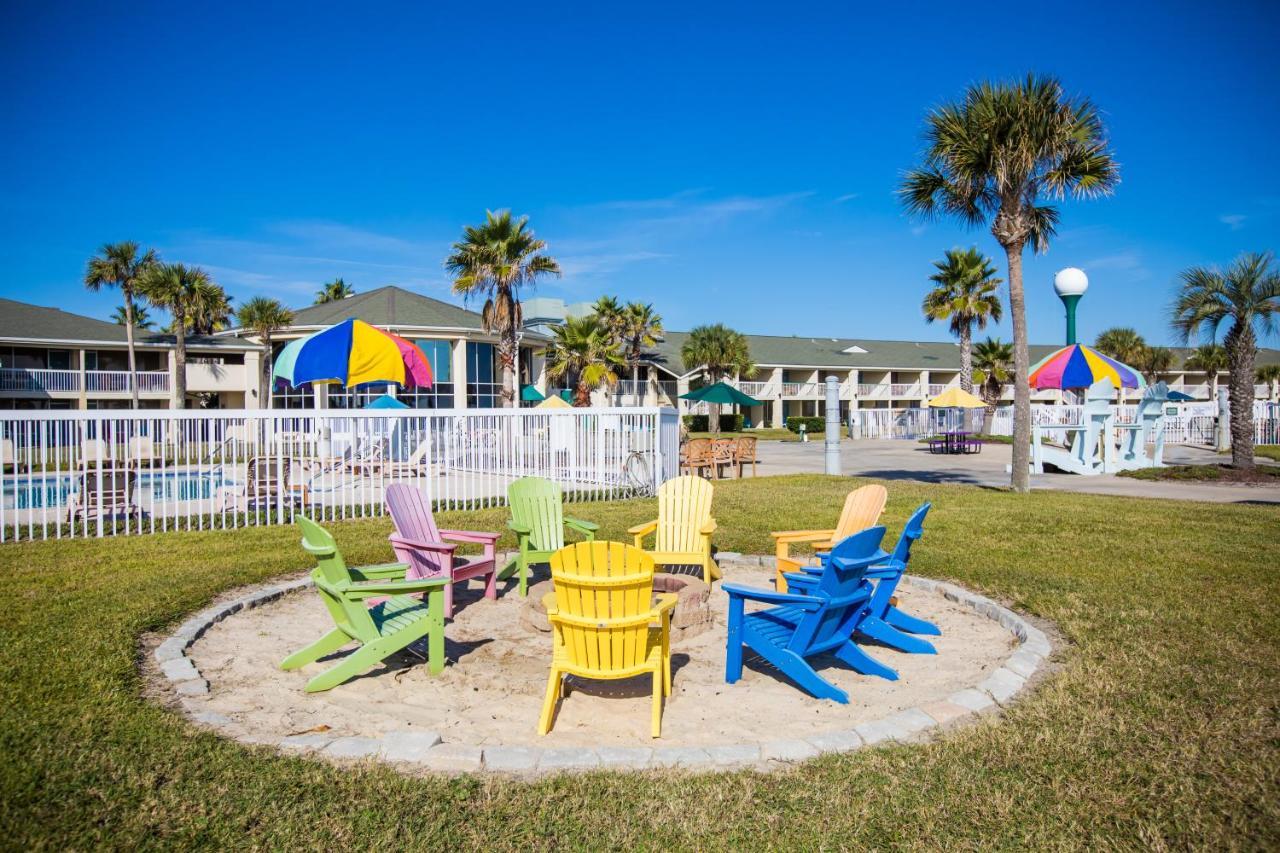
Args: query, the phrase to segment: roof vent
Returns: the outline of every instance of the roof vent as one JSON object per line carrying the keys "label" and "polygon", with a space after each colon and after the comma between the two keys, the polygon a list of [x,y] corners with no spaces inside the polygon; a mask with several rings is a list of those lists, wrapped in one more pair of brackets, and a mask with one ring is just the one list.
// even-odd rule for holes
{"label": "roof vent", "polygon": [[856,345],[851,346],[841,351],[846,354],[865,354],[869,352],[860,346]]}

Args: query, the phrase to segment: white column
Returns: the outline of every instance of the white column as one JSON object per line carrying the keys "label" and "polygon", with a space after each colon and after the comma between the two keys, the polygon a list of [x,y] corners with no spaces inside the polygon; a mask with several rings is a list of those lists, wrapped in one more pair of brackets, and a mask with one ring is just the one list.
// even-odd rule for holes
{"label": "white column", "polygon": [[87,401],[86,351],[80,348],[79,353],[78,378],[78,398],[77,407],[81,410],[88,410]]}
{"label": "white column", "polygon": [[182,401],[178,399],[178,384],[176,350],[167,350],[168,370],[170,378],[170,409],[177,409],[181,408]]}
{"label": "white column", "polygon": [[685,394],[689,392],[690,384],[688,377],[677,378],[677,405],[678,411],[681,416],[688,414],[690,402],[681,398]]}
{"label": "white column", "polygon": [[[243,370],[244,378],[242,391],[246,409],[264,409],[268,407],[269,399],[259,399],[262,370],[261,352],[246,352],[244,356],[244,363]],[[270,377],[268,387],[268,398],[270,391]]]}
{"label": "white column", "polygon": [[466,338],[457,338],[453,344],[451,369],[454,387],[454,408],[464,409],[468,407],[467,394],[468,374]]}
{"label": "white column", "polygon": [[532,354],[532,359],[531,364],[535,388],[545,396],[547,392],[548,382],[548,378],[546,370],[546,357],[545,350],[535,350]]}

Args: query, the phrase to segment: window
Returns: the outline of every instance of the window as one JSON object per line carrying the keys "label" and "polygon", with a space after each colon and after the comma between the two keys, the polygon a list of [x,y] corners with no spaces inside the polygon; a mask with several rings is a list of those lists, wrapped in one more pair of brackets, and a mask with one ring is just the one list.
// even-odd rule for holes
{"label": "window", "polygon": [[418,339],[413,342],[425,353],[429,363],[434,381],[438,383],[446,383],[451,382],[451,369],[452,345],[450,341],[440,340]]}
{"label": "window", "polygon": [[48,368],[52,370],[71,370],[71,355],[69,350],[51,350],[48,351]]}
{"label": "window", "polygon": [[500,370],[497,365],[496,349],[493,344],[487,343],[467,342],[467,398],[469,407],[484,408],[496,407],[500,398]]}

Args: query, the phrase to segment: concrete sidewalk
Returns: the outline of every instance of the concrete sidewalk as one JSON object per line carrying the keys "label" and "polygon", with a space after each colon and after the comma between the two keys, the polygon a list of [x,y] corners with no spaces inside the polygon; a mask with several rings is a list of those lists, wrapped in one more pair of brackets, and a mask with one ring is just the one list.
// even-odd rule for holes
{"label": "concrete sidewalk", "polygon": [[[1003,488],[1010,483],[1006,469],[1011,460],[1011,446],[1001,444],[986,444],[980,454],[946,455],[929,453],[926,445],[908,440],[843,440],[841,444],[842,474],[937,483],[954,483]],[[1032,488],[1111,495],[1229,503],[1257,503],[1280,504],[1280,486],[1259,486],[1234,484],[1159,482],[1139,480],[1112,475],[1084,476],[1056,473],[1031,476]],[[758,445],[761,474],[824,473],[824,450],[822,440],[805,443],[766,441]],[[1222,462],[1223,458],[1210,451],[1182,446],[1166,448],[1165,461],[1176,464],[1205,464]]]}

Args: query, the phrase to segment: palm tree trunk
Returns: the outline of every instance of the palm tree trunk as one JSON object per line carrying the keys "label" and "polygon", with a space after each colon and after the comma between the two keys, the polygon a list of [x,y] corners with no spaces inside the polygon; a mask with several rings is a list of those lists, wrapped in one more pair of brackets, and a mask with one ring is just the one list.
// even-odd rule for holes
{"label": "palm tree trunk", "polygon": [[1024,493],[1029,492],[1030,437],[1030,392],[1028,380],[1029,362],[1021,256],[1023,243],[1005,245],[1009,274],[1010,308],[1013,332],[1015,383],[1011,486],[1015,492]]}
{"label": "palm tree trunk", "polygon": [[175,362],[176,368],[175,385],[177,408],[184,409],[186,405],[186,373],[185,322],[186,318],[185,313],[181,308],[175,307],[173,314],[175,329]]}
{"label": "palm tree trunk", "polygon": [[637,405],[644,405],[644,395],[639,394],[639,365],[638,360],[633,362],[632,368],[633,394],[637,396],[638,401]]}
{"label": "palm tree trunk", "polygon": [[498,348],[502,374],[502,388],[501,395],[504,408],[513,408],[517,399],[516,388],[517,381],[516,364],[518,353],[518,340],[516,336],[516,331],[514,327],[502,334]]}
{"label": "palm tree trunk", "polygon": [[271,341],[270,334],[264,335],[262,364],[260,366],[259,389],[259,406],[263,408],[269,408],[269,396],[271,369]]}
{"label": "palm tree trunk", "polygon": [[[961,327],[959,334],[960,356],[960,386],[963,391],[972,394],[973,390],[972,371],[972,327],[967,323]],[[973,409],[964,409],[962,414],[963,430],[973,432]]]}
{"label": "palm tree trunk", "polygon": [[1252,327],[1247,323],[1237,321],[1225,337],[1228,361],[1228,387],[1232,449],[1232,466],[1238,469],[1253,469],[1255,465],[1253,435],[1253,381],[1256,340]]}
{"label": "palm tree trunk", "polygon": [[708,429],[714,435],[718,435],[720,431],[720,404],[714,404],[708,403]]}
{"label": "palm tree trunk", "polygon": [[136,375],[136,357],[134,333],[134,309],[131,288],[125,287],[123,291],[126,315],[126,331],[130,387],[132,400],[132,408],[136,410],[139,406],[139,394]]}

